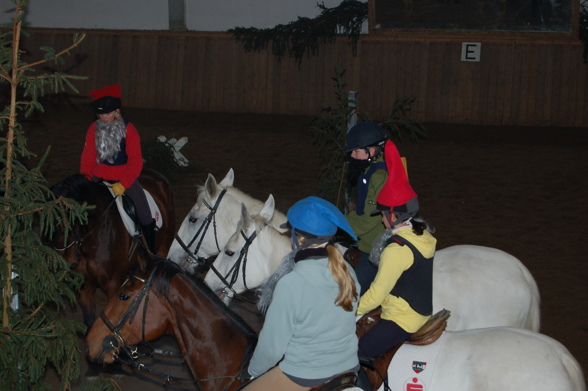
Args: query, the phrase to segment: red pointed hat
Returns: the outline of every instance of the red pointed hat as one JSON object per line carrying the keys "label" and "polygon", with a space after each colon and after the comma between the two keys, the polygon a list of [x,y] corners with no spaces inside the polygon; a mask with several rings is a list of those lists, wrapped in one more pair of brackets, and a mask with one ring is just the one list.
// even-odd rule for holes
{"label": "red pointed hat", "polygon": [[404,205],[413,198],[418,197],[410,184],[403,164],[399,153],[396,146],[392,141],[388,140],[385,145],[384,153],[388,174],[387,180],[377,197],[378,209],[382,206],[387,207],[389,211],[395,207]]}
{"label": "red pointed hat", "polygon": [[110,97],[121,99],[122,98],[120,90],[120,85],[116,84],[112,85],[95,90],[90,91],[91,96],[92,96],[95,101],[101,98],[109,96]]}

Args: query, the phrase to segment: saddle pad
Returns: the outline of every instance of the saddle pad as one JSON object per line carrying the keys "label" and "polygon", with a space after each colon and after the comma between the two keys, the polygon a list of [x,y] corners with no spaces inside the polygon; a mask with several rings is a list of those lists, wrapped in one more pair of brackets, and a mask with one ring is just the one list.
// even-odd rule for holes
{"label": "saddle pad", "polygon": [[[130,216],[126,212],[123,206],[122,197],[116,197],[111,187],[109,185],[108,188],[111,193],[116,199],[116,203],[119,213],[128,232],[131,236],[135,236],[139,235],[134,223]],[[159,229],[162,227],[163,222],[161,213],[154,199],[149,192],[144,189],[143,190],[145,193],[151,212],[152,216],[156,223],[156,228]]]}
{"label": "saddle pad", "polygon": [[[437,358],[443,344],[446,338],[446,333],[443,333],[439,339],[431,344],[425,345],[419,345],[403,344],[393,357],[388,370],[388,378],[391,391],[428,391],[431,387],[431,383]],[[384,385],[383,384],[378,391],[384,391]]]}

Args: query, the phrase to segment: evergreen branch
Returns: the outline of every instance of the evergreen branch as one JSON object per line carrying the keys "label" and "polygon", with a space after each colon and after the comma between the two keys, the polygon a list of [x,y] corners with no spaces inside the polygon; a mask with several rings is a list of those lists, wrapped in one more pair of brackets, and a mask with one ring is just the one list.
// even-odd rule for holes
{"label": "evergreen branch", "polygon": [[57,53],[54,53],[51,48],[46,47],[42,47],[41,50],[43,50],[50,54],[50,56],[46,56],[43,60],[39,60],[35,62],[27,64],[21,67],[16,67],[17,71],[20,71],[29,69],[34,68],[42,64],[50,62],[64,55],[65,54],[69,54],[70,51],[78,47],[81,43],[86,37],[86,34],[74,34],[74,40],[73,44]]}
{"label": "evergreen branch", "polygon": [[[27,0],[11,0],[15,6],[15,15],[11,32],[0,32],[0,83],[7,79],[9,86],[9,104],[1,111],[0,130],[6,130],[6,137],[0,137],[0,183],[3,193],[0,199],[0,236],[4,238],[0,244],[0,308],[2,320],[0,332],[0,389],[23,390],[40,390],[49,388],[44,375],[48,366],[54,366],[61,380],[61,390],[71,389],[71,380],[79,376],[79,358],[78,337],[86,328],[83,323],[61,319],[59,312],[68,302],[75,305],[78,292],[83,283],[83,277],[71,269],[67,261],[41,239],[53,235],[58,223],[66,227],[66,234],[74,221],[87,219],[87,204],[79,205],[72,200],[56,199],[47,187],[41,168],[49,153],[48,147],[35,168],[28,168],[21,160],[38,156],[27,148],[27,139],[18,118],[21,113],[29,114],[34,110],[44,111],[38,99],[47,86],[58,92],[68,87],[77,92],[71,81],[83,78],[58,73],[38,76],[32,74],[36,65],[51,61],[59,65],[64,63],[62,57],[81,42],[83,35],[74,37],[74,45],[58,53],[47,47],[40,48],[45,52],[45,60],[27,64],[20,60],[20,37],[28,35],[21,27]],[[17,96],[23,96],[29,100],[17,101]]]}
{"label": "evergreen branch", "polygon": [[342,34],[347,35],[354,57],[357,52],[357,45],[363,24],[367,19],[367,3],[354,0],[344,0],[338,7],[328,8],[322,3],[317,3],[317,7],[321,10],[321,14],[315,18],[300,17],[295,21],[285,25],[280,24],[272,28],[261,29],[255,28],[238,27],[228,30],[233,36],[236,42],[241,43],[245,52],[260,52],[266,49],[271,42],[272,53],[279,62],[287,55],[295,60],[299,68],[305,55],[319,55],[319,44],[326,44],[335,42],[337,35]]}

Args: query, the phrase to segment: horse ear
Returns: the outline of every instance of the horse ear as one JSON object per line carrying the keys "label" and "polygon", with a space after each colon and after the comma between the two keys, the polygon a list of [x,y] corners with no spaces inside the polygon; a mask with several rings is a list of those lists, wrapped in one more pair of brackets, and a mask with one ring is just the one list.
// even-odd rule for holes
{"label": "horse ear", "polygon": [[216,195],[218,191],[218,186],[215,177],[211,174],[209,173],[204,187],[210,198],[214,198]]}
{"label": "horse ear", "polygon": [[244,203],[241,203],[241,217],[242,227],[246,227],[250,225],[253,221],[252,217],[251,216]]}
{"label": "horse ear", "polygon": [[230,168],[224,179],[220,181],[220,186],[225,188],[228,187],[233,186],[234,182],[234,172],[232,168]]}
{"label": "horse ear", "polygon": [[274,198],[272,194],[270,194],[259,214],[268,225],[271,220],[272,220],[275,210],[275,202]]}

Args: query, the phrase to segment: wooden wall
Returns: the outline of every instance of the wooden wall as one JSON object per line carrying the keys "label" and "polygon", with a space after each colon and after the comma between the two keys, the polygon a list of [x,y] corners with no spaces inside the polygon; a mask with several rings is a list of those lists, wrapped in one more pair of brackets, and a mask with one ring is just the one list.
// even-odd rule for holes
{"label": "wooden wall", "polygon": [[[572,38],[552,40],[528,38],[516,40],[505,37],[478,37],[473,41],[481,43],[481,62],[461,62],[461,42],[472,42],[472,37],[443,38],[432,35],[380,36],[371,34],[361,39],[357,57],[353,57],[346,38],[341,38],[334,44],[321,47],[319,56],[306,59],[300,68],[288,58],[278,63],[270,53],[245,53],[227,33],[106,31],[90,30],[86,39],[59,70],[89,77],[84,81],[74,83],[80,90],[79,102],[90,102],[88,90],[119,82],[123,90],[123,105],[131,107],[155,108],[207,112],[242,112],[313,115],[335,99],[332,76],[335,64],[340,63],[345,67],[348,90],[357,90],[360,107],[374,119],[382,119],[387,116],[397,97],[413,96],[417,98],[411,116],[423,122],[431,122],[482,125],[566,126],[579,127],[588,126],[588,65],[583,63],[581,42]],[[31,37],[23,39],[22,46],[29,53],[22,58],[29,63],[40,56],[39,47],[50,46],[59,51],[72,43],[73,30],[30,29]]]}

